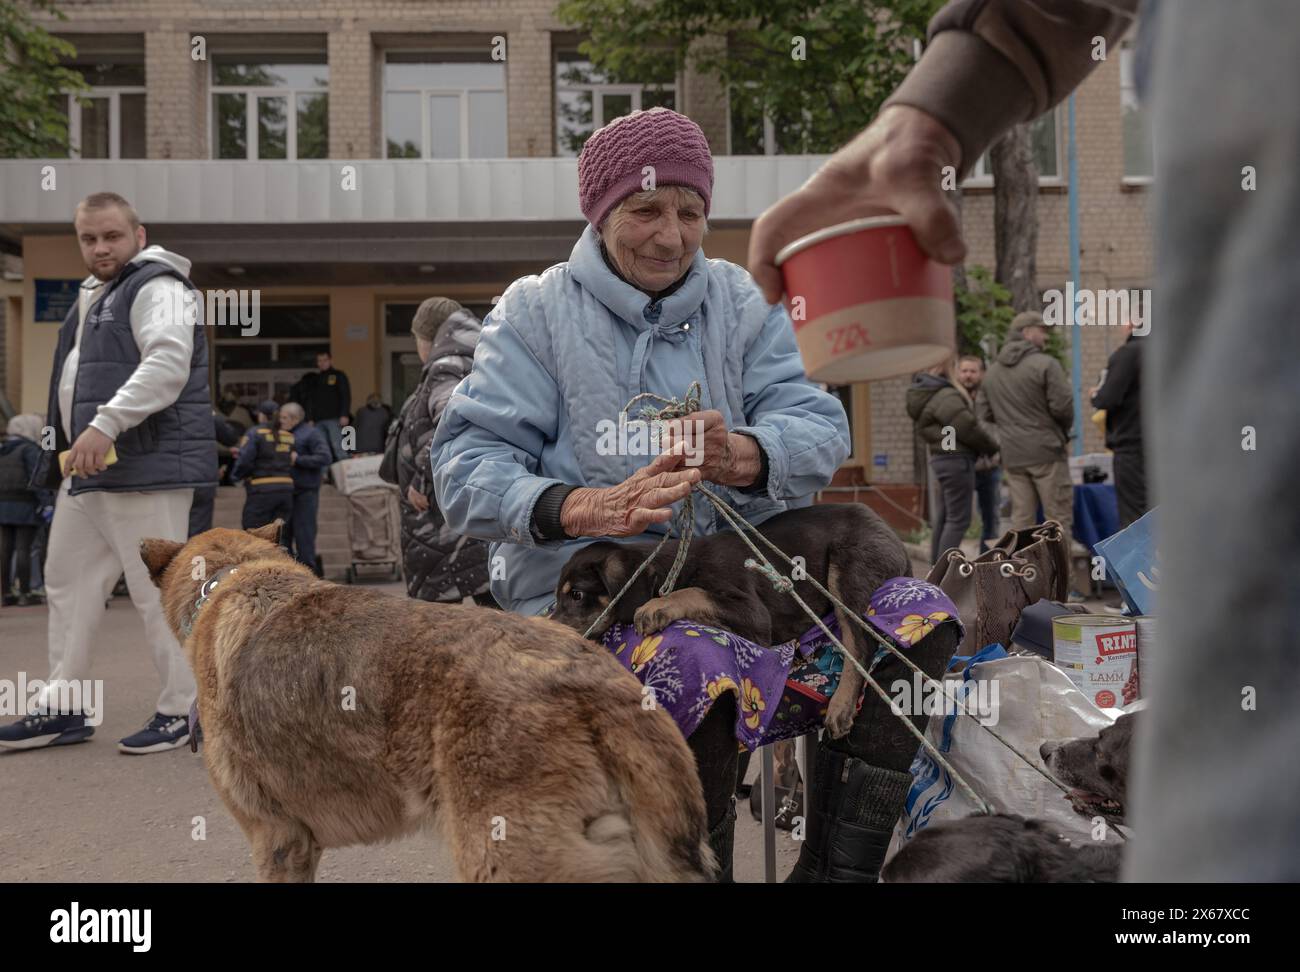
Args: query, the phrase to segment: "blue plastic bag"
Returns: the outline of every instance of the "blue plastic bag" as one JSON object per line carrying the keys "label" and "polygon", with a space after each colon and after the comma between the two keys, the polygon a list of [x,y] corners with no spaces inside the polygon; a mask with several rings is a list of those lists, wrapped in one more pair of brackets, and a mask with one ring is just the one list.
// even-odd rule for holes
{"label": "blue plastic bag", "polygon": [[1132,615],[1152,615],[1156,613],[1156,595],[1159,584],[1158,551],[1156,547],[1156,521],[1157,509],[1152,509],[1128,527],[1096,544],[1096,552],[1103,557],[1106,571],[1119,589]]}

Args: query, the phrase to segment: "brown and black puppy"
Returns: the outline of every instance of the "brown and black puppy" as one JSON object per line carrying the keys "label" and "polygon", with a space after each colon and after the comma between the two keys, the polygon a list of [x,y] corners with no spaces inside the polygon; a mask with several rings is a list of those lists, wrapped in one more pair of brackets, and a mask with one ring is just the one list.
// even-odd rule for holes
{"label": "brown and black puppy", "polygon": [[[676,556],[678,541],[669,541],[615,607],[595,638],[614,623],[633,624],[642,635],[661,630],[678,619],[722,628],[763,646],[772,646],[801,636],[814,624],[792,597],[776,592],[764,575],[743,566],[752,553],[734,530],[692,539],[686,562],[670,595],[661,598],[656,594]],[[759,531],[791,558],[802,557],[802,569],[859,615],[866,613],[871,595],[887,578],[910,575],[910,561],[899,537],[874,511],[861,504],[825,504],[779,513],[759,526]],[[554,619],[584,634],[654,548],[652,543],[622,544],[601,540],[582,549],[568,561],[558,580]],[[842,737],[851,726],[864,679],[848,662],[824,721],[833,737]],[[797,578],[765,548],[776,566],[795,580],[795,589],[819,617],[831,612],[832,605],[808,580]],[[864,635],[836,611],[843,643],[865,666]]]}
{"label": "brown and black puppy", "polygon": [[213,529],[182,543],[155,538],[141,541],[141,556],[160,591],[164,614],[195,673],[206,763],[213,785],[249,839],[260,880],[313,881],[322,849],[386,841],[434,825],[449,843],[460,879],[470,881],[702,881],[716,868],[707,840],[704,802],[691,752],[666,710],[643,708],[640,685],[608,652],[550,621],[470,606],[431,603],[323,581],[277,546],[278,522],[252,531]]}
{"label": "brown and black puppy", "polygon": [[1102,730],[1098,736],[1065,741],[1048,741],[1040,746],[1040,755],[1049,772],[1063,783],[1072,788],[1068,796],[1076,811],[1086,816],[1102,815],[1110,818],[1115,823],[1123,823],[1126,806],[1126,789],[1134,731],[1137,724],[1137,713],[1128,713],[1119,717],[1114,724]]}

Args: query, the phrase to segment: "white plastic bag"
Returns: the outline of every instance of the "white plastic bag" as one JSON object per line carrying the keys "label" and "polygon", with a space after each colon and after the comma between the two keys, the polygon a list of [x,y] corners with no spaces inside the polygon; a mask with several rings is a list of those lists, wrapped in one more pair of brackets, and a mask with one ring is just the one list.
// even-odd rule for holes
{"label": "white plastic bag", "polygon": [[[998,696],[997,721],[993,728],[1042,769],[1039,748],[1043,742],[1095,735],[1113,722],[1120,712],[1100,709],[1072,684],[1068,676],[1038,655],[1005,657],[970,663],[967,678],[982,681],[996,680]],[[998,812],[1048,821],[1066,836],[1092,839],[1092,820],[1075,812],[1064,793],[992,736],[968,715],[932,716],[926,735],[968,784]],[[887,857],[891,858],[911,837],[929,824],[963,818],[979,810],[923,748],[910,768],[915,779],[903,815],[895,829]],[[1108,825],[1106,840],[1122,839]]]}

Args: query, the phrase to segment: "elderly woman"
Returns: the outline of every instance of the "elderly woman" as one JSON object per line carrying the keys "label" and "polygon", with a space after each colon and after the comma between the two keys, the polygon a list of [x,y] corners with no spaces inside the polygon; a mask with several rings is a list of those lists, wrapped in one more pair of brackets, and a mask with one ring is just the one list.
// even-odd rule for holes
{"label": "elderly woman", "polygon": [[[745,518],[756,523],[790,506],[806,505],[811,494],[825,486],[850,450],[847,420],[839,400],[806,379],[789,318],[781,307],[768,305],[744,268],[705,256],[702,247],[713,188],[713,166],[708,144],[696,123],[670,110],[657,108],[619,118],[590,136],[578,160],[579,196],[588,223],[567,262],[513,283],[487,317],[470,376],[456,388],[431,447],[435,492],[452,530],[493,541],[493,592],[504,608],[534,614],[549,608],[562,567],[577,550],[601,536],[658,539],[674,509],[700,479],[712,483]],[[688,740],[699,764],[714,849],[730,877],[737,757],[735,696],[723,694]],[[685,417],[685,441],[703,462],[690,466],[679,456],[614,455],[602,433],[632,398],[643,392],[680,399],[694,381],[701,385],[701,410]],[[710,503],[695,503],[696,534],[714,533],[721,526]]]}

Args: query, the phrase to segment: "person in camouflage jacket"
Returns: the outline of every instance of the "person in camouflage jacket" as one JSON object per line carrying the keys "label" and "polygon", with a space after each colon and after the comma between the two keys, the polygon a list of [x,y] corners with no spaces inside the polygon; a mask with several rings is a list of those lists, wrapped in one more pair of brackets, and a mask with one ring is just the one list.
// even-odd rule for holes
{"label": "person in camouflage jacket", "polygon": [[454,300],[436,297],[422,302],[411,324],[423,366],[420,384],[404,403],[395,428],[388,434],[400,436],[398,451],[398,485],[400,492],[402,552],[409,596],[429,601],[457,602],[470,595],[481,605],[496,606],[489,589],[488,543],[451,532],[433,497],[429,447],[444,409],[458,383],[469,373],[483,323]]}

